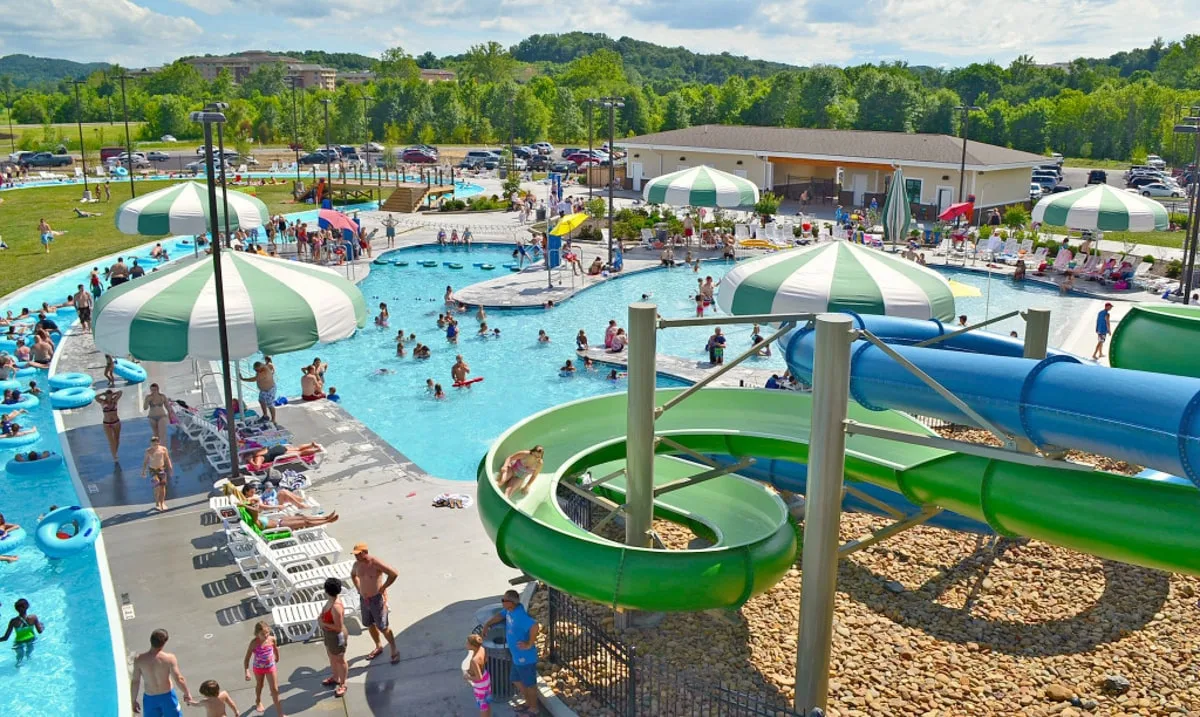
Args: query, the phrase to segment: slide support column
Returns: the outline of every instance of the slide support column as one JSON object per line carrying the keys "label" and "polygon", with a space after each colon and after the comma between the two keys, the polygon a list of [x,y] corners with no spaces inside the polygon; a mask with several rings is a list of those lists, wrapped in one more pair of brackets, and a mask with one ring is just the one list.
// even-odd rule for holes
{"label": "slide support column", "polygon": [[1023,313],[1026,324],[1026,335],[1024,343],[1024,358],[1040,360],[1046,358],[1048,349],[1050,318],[1051,310],[1042,308],[1032,308]]}
{"label": "slide support column", "polygon": [[626,545],[650,548],[654,492],[653,470],[655,418],[656,358],[656,333],[657,311],[655,304],[635,303],[629,306],[628,383],[627,409],[626,506]]}
{"label": "slide support column", "polygon": [[843,314],[822,314],[816,318],[816,330],[808,481],[803,539],[802,586],[796,667],[795,711],[805,715],[815,708],[826,709],[840,540],[839,536],[846,437],[845,427],[849,397],[851,346],[856,337],[852,318]]}

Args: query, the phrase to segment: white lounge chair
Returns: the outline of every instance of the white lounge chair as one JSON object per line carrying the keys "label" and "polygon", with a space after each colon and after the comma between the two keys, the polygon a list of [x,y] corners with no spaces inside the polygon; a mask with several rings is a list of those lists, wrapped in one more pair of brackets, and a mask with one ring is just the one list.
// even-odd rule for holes
{"label": "white lounge chair", "polygon": [[[318,619],[326,600],[321,600],[283,605],[272,608],[271,613],[272,621],[283,639],[290,641],[306,641],[316,636],[320,631]],[[354,599],[347,598],[350,591],[343,590],[342,597],[346,616],[357,613],[358,601],[356,593]]]}
{"label": "white lounge chair", "polygon": [[1068,249],[1060,249],[1051,268],[1052,271],[1056,273],[1063,273],[1067,271],[1073,256],[1072,252]]}
{"label": "white lounge chair", "polygon": [[1032,266],[1033,269],[1037,269],[1040,264],[1045,261],[1049,249],[1045,246],[1042,246],[1037,249],[1027,261],[1027,265]]}
{"label": "white lounge chair", "polygon": [[1000,260],[1006,263],[1010,261],[1015,261],[1019,248],[1018,241],[1013,237],[1009,237],[1004,243],[1002,248],[998,250]]}

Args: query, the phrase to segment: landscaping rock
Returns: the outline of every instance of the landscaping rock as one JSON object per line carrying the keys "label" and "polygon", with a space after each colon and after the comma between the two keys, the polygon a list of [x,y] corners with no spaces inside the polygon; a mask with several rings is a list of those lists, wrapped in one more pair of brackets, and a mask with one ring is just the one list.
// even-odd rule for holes
{"label": "landscaping rock", "polygon": [[1056,702],[1067,702],[1071,701],[1075,694],[1073,690],[1060,684],[1055,683],[1046,687],[1045,692],[1046,699]]}
{"label": "landscaping rock", "polygon": [[1131,689],[1131,683],[1126,677],[1120,674],[1109,674],[1104,677],[1100,688],[1106,693],[1119,695],[1124,694]]}

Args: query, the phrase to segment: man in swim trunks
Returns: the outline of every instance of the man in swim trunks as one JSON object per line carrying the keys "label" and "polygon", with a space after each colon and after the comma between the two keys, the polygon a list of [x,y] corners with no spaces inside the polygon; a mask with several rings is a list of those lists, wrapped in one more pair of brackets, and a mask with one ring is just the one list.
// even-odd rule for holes
{"label": "man in swim trunks", "polygon": [[89,331],[91,330],[91,315],[94,301],[92,296],[85,288],[82,283],[77,286],[78,291],[73,297],[72,301],[77,311],[78,317],[82,328]]}
{"label": "man in swim trunks", "polygon": [[400,657],[393,633],[389,626],[387,591],[399,577],[396,570],[369,554],[367,543],[358,543],[353,548],[355,563],[351,571],[351,579],[360,596],[360,618],[363,625],[367,626],[375,647],[366,657],[369,662],[383,652],[380,638],[381,631],[390,648],[390,660],[392,664],[398,664]]}
{"label": "man in swim trunks", "polygon": [[316,400],[325,397],[319,376],[313,366],[304,366],[302,370],[301,386],[302,398],[307,401]]}
{"label": "man in swim trunks", "polygon": [[38,635],[44,632],[44,626],[35,614],[28,613],[29,604],[26,599],[22,598],[17,600],[14,607],[18,615],[11,619],[4,634],[0,638],[0,642],[5,642],[13,635],[17,656],[16,665],[20,666],[22,662],[30,656]]}
{"label": "man in swim trunks", "polygon": [[394,247],[396,233],[395,229],[398,223],[392,214],[390,212],[386,217],[383,222],[388,245],[388,249]]}
{"label": "man in swim trunks", "polygon": [[458,384],[465,382],[470,372],[470,369],[461,353],[456,356],[456,361],[451,371],[453,383]]}
{"label": "man in swim trunks", "polygon": [[[189,705],[199,704],[191,694],[180,668],[176,656],[163,650],[169,638],[166,629],[156,629],[150,634],[151,649],[135,657],[131,680],[132,712],[150,717],[182,717],[182,710],[171,684],[173,680],[183,692],[185,703]],[[145,693],[139,705],[138,694],[144,680]]]}
{"label": "man in swim trunks", "polygon": [[173,472],[173,465],[167,448],[161,444],[158,436],[151,436],[151,446],[145,450],[142,473],[143,479],[149,475],[153,488],[155,500],[155,510],[162,512],[168,510],[165,501],[169,473]]}
{"label": "man in swim trunks", "polygon": [[118,257],[117,262],[111,266],[109,272],[110,286],[114,287],[129,281],[129,268],[123,261],[123,257]]}
{"label": "man in swim trunks", "polygon": [[256,375],[249,377],[238,376],[243,381],[254,381],[258,387],[260,407],[264,417],[268,417],[272,423],[276,423],[276,389],[275,370],[270,356],[265,356],[263,362],[254,362],[253,367]]}

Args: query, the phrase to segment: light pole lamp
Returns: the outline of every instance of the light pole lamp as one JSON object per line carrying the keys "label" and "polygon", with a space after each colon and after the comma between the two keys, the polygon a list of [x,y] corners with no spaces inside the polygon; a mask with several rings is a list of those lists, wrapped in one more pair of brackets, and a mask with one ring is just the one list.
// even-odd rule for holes
{"label": "light pole lamp", "polygon": [[624,107],[623,97],[604,97],[602,101],[602,106],[608,109],[609,140],[608,145],[609,164],[608,189],[608,263],[611,267],[613,263],[613,249],[614,239],[613,232],[614,210],[615,160],[615,114],[617,109]]}
{"label": "light pole lamp", "polygon": [[[80,90],[80,85],[85,83],[77,79],[70,82],[74,85],[76,105],[77,123],[80,145],[82,170],[85,187],[85,196],[90,192],[87,173],[86,152],[84,141],[84,135],[82,125],[82,110]],[[128,156],[128,160],[132,169],[132,156]]]}
{"label": "light pole lamp", "polygon": [[1183,303],[1189,304],[1194,284],[1194,265],[1196,260],[1198,240],[1200,236],[1200,226],[1197,222],[1197,214],[1200,210],[1200,177],[1197,176],[1200,171],[1200,106],[1192,106],[1179,123],[1175,125],[1173,131],[1177,134],[1193,134],[1193,160],[1192,179],[1189,183],[1189,202],[1188,206],[1189,220],[1183,248],[1183,269],[1181,286]]}
{"label": "light pole lamp", "polygon": [[11,99],[9,90],[5,89],[4,91],[7,110],[8,123],[11,149],[14,154],[16,153],[15,136],[13,129],[12,118],[13,104]]}
{"label": "light pole lamp", "polygon": [[291,87],[292,101],[293,146],[295,155],[296,175],[297,186],[301,182],[299,159],[300,161],[300,145],[298,137],[297,103],[296,92],[297,86],[300,80],[299,76],[293,75],[289,75],[287,78]]}
{"label": "light pole lamp", "polygon": [[370,158],[370,147],[371,137],[368,105],[373,98],[369,95],[359,86],[359,91],[363,101],[364,113],[364,138],[365,163],[367,170],[369,179],[371,169]]}
{"label": "light pole lamp", "polygon": [[[583,101],[587,108],[588,120],[588,154],[589,160],[593,155],[593,127],[594,109],[597,104],[599,104],[599,100],[590,98]],[[593,191],[592,184],[590,180],[590,163],[588,166],[588,184],[589,200],[593,195]]]}
{"label": "light pole lamp", "polygon": [[329,119],[329,106],[332,101],[330,98],[322,98],[321,101],[324,106],[324,116],[326,147],[327,185],[326,192],[330,192],[330,187],[332,183],[331,168],[331,163],[333,154],[332,149]]}
{"label": "light pole lamp", "polygon": [[136,191],[134,183],[133,160],[132,146],[129,125],[128,106],[126,92],[126,79],[133,79],[124,72],[119,76],[122,98],[122,104],[126,141],[127,156],[129,161],[129,169],[128,173],[130,184],[131,198],[136,197]]}
{"label": "light pole lamp", "polygon": [[[230,363],[225,301],[223,290],[222,264],[220,259],[221,243],[216,239],[219,231],[213,156],[213,140],[212,125],[216,124],[220,129],[226,118],[221,109],[222,105],[212,104],[203,111],[190,113],[191,121],[202,123],[204,131],[206,177],[209,211],[210,244],[212,251],[214,285],[216,297],[219,345],[223,368],[222,377],[226,400],[226,409],[230,418],[235,415],[232,404],[233,390],[230,373]],[[239,475],[238,444],[235,421],[229,419],[227,426],[231,458],[231,474],[234,479]]]}
{"label": "light pole lamp", "polygon": [[960,163],[960,174],[959,183],[958,202],[965,202],[965,162],[967,149],[967,145],[969,121],[969,113],[973,111],[981,111],[980,107],[972,105],[963,104],[955,107],[955,110],[961,113],[961,118],[960,131],[962,139],[962,145]]}

